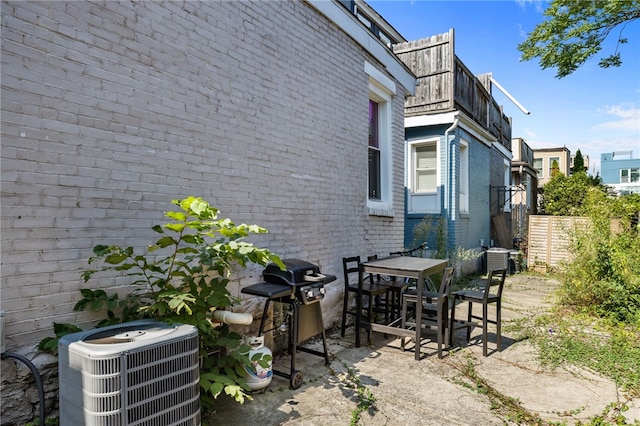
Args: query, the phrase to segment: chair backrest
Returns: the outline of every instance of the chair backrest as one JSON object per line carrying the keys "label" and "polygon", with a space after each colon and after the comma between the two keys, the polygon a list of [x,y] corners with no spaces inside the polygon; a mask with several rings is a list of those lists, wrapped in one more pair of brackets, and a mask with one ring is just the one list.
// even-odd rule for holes
{"label": "chair backrest", "polygon": [[455,267],[448,267],[444,269],[439,289],[439,296],[445,295],[449,295],[453,281]]}
{"label": "chair backrest", "polygon": [[501,296],[506,278],[506,269],[498,269],[494,270],[489,270],[486,285],[484,293],[484,299],[487,300],[489,295],[500,298]]}
{"label": "chair backrest", "polygon": [[455,268],[453,267],[448,267],[444,269],[439,289],[438,294],[439,292],[438,299],[438,303],[443,305],[446,304],[448,305],[448,301],[454,276],[454,272]]}
{"label": "chair backrest", "polygon": [[350,283],[357,283],[359,278],[351,278],[351,274],[360,273],[360,265],[361,261],[359,256],[353,256],[351,257],[344,257],[343,260],[344,284],[345,288],[349,287]]}

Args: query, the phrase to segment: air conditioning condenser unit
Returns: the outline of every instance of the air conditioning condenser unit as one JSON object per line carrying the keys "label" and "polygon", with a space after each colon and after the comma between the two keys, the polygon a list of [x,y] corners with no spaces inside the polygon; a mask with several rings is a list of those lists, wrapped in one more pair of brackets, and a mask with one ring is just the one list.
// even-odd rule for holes
{"label": "air conditioning condenser unit", "polygon": [[488,271],[493,270],[502,269],[506,269],[509,273],[509,266],[510,250],[502,248],[490,248],[487,252],[487,267]]}
{"label": "air conditioning condenser unit", "polygon": [[196,426],[201,424],[200,402],[198,332],[195,326],[178,324],[171,325],[155,320],[140,320],[66,335],[59,340],[59,378],[60,426],[92,425],[103,426],[146,425],[165,426],[171,425]]}

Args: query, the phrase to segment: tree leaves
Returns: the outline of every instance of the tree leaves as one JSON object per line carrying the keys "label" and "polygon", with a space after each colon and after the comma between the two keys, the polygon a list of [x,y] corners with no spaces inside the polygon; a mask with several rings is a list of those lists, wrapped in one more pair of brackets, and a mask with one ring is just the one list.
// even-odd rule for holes
{"label": "tree leaves", "polygon": [[540,209],[543,214],[561,216],[578,216],[584,214],[583,206],[585,202],[588,192],[592,190],[604,192],[603,186],[594,186],[592,181],[587,175],[585,171],[576,173],[569,177],[559,172],[554,174],[550,181],[544,185],[541,197]]}
{"label": "tree leaves", "polygon": [[[525,61],[537,58],[542,69],[553,68],[558,69],[556,77],[561,78],[571,74],[602,49],[602,44],[614,28],[631,21],[640,18],[640,0],[602,0],[586,1],[564,0],[552,0],[549,6],[544,12],[546,19],[535,27],[524,42],[518,45],[518,49],[522,52],[521,60]],[[602,59],[599,64],[603,68],[622,65],[621,56],[616,47],[616,52]],[[618,46],[626,43],[627,39],[620,34],[618,40]]]}
{"label": "tree leaves", "polygon": [[[109,295],[102,289],[81,289],[82,298],[76,305],[76,309],[104,310],[107,316],[99,325],[107,325],[143,317],[152,317],[172,323],[192,324],[198,328],[203,362],[201,384],[206,393],[214,398],[224,392],[240,403],[249,398],[242,366],[250,364],[248,357],[249,347],[242,344],[242,338],[225,327],[216,328],[212,321],[212,311],[232,306],[235,300],[227,288],[232,267],[245,267],[249,262],[264,266],[271,261],[285,268],[279,256],[244,240],[249,235],[267,233],[266,229],[256,225],[236,225],[228,218],[217,219],[218,211],[202,198],[190,196],[173,202],[180,210],[164,213],[172,222],[152,226],[153,231],[162,235],[142,253],[136,253],[133,247],[122,248],[118,246],[96,245],[93,251],[95,255],[88,262],[102,261],[102,268],[82,272],[85,282],[94,277],[96,273],[108,271],[126,272],[134,289],[124,301],[115,294]],[[54,346],[48,340],[43,345]],[[171,236],[164,231],[172,231]]]}

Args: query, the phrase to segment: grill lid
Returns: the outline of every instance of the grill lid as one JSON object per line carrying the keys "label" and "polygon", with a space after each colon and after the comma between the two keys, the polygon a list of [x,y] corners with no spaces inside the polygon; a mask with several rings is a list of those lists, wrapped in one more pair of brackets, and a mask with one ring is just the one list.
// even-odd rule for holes
{"label": "grill lid", "polygon": [[275,263],[268,264],[263,272],[264,281],[271,283],[290,285],[292,286],[311,281],[321,281],[325,279],[325,276],[321,274],[318,266],[304,260],[291,258],[282,260],[286,268],[283,272]]}

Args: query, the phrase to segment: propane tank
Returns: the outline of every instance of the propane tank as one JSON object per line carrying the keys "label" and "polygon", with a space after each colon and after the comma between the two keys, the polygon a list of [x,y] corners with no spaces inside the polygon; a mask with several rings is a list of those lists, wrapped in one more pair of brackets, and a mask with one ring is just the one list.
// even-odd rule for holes
{"label": "propane tank", "polygon": [[[273,374],[272,367],[272,361],[269,360],[267,369],[261,366],[256,362],[252,362],[253,368],[245,366],[246,380],[248,385],[251,390],[260,390],[266,388],[271,382]],[[249,359],[253,358],[257,354],[262,354],[263,358],[266,355],[271,357],[272,353],[270,349],[264,346],[264,336],[245,337],[245,343],[252,347],[249,353]]]}

